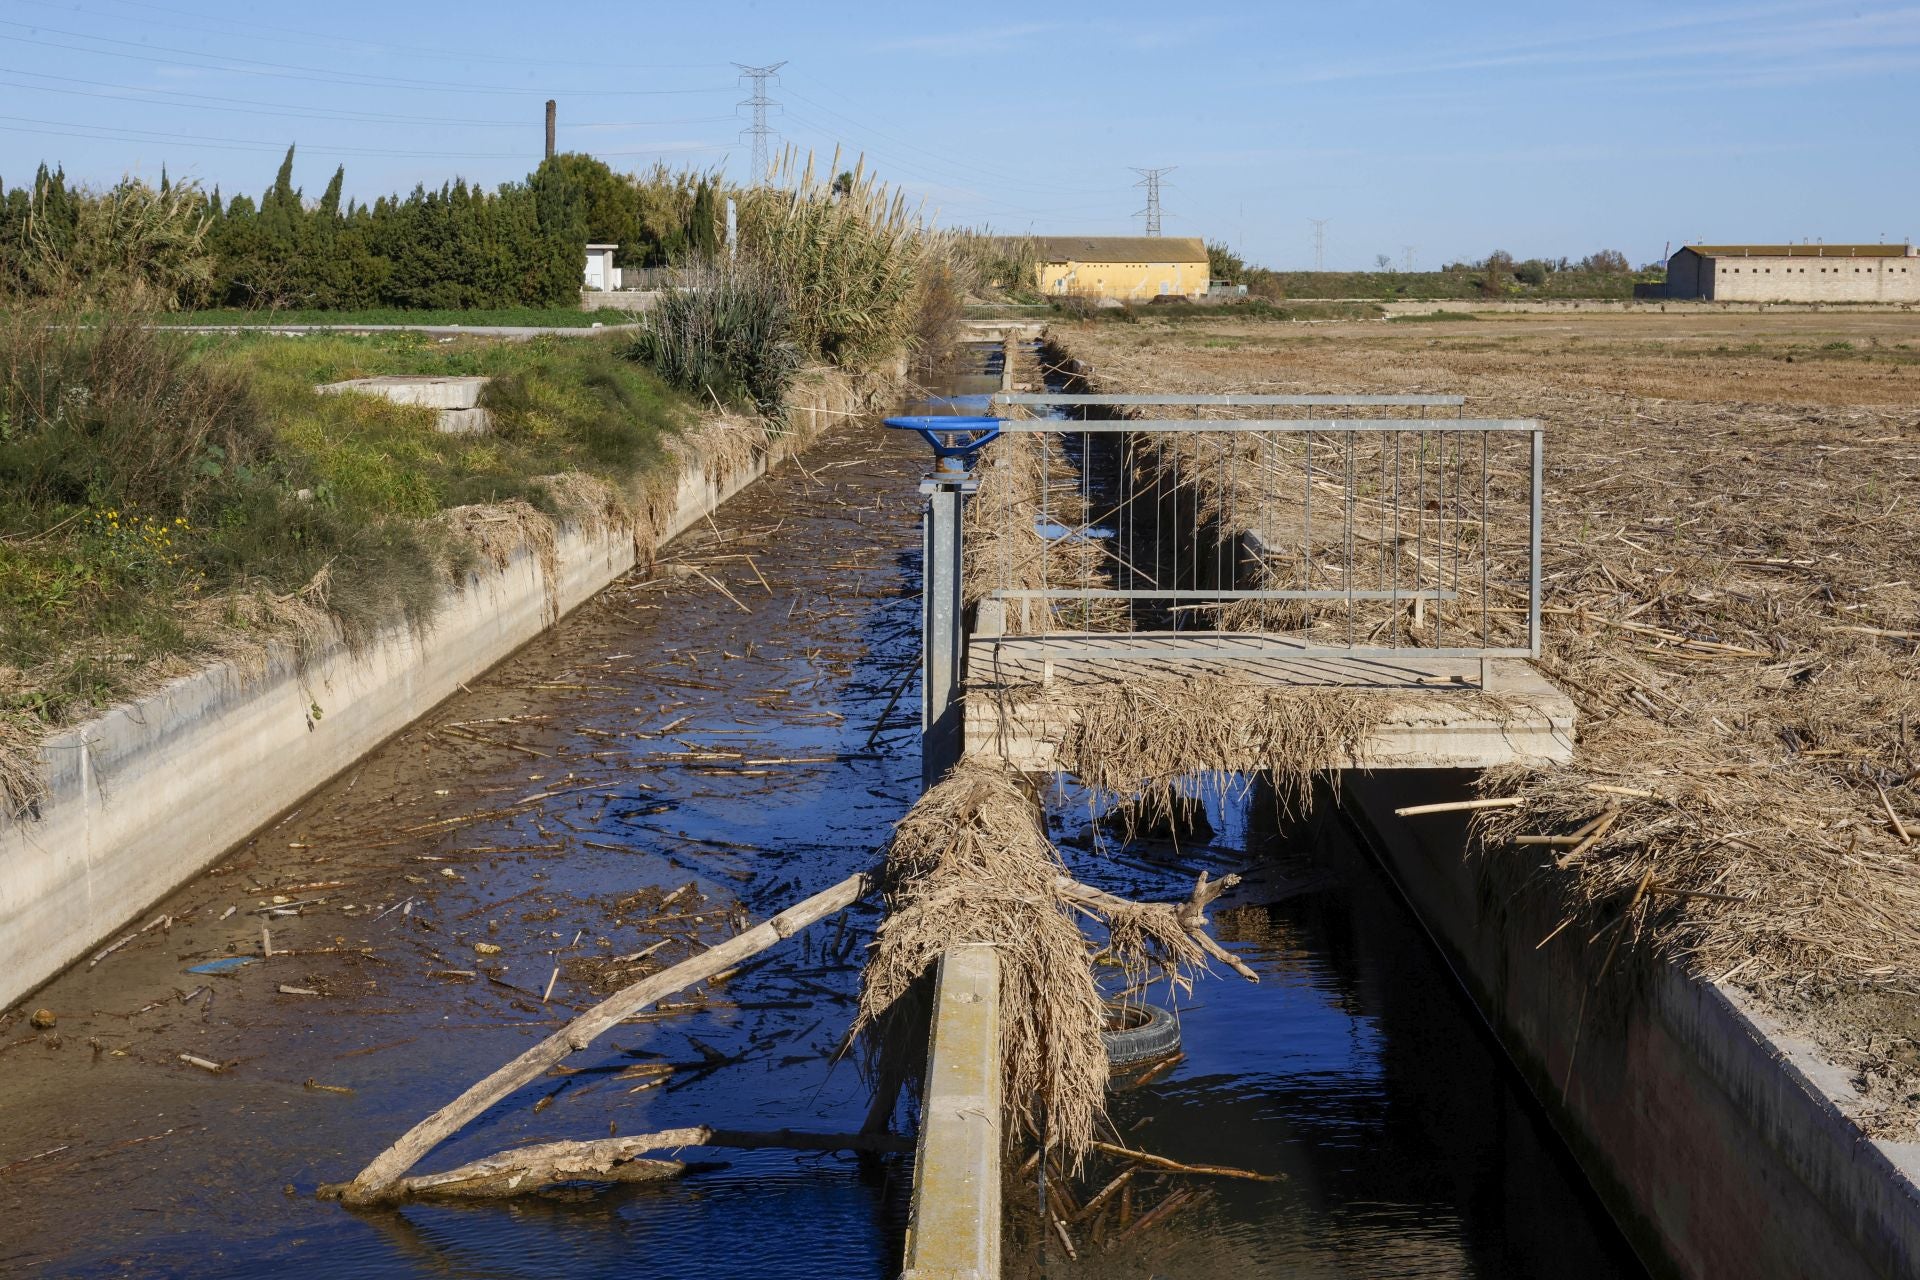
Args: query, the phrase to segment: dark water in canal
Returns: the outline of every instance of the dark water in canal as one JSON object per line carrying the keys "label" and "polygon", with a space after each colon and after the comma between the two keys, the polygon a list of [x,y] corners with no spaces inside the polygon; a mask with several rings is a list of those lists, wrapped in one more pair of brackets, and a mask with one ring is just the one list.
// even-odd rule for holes
{"label": "dark water in canal", "polygon": [[[917,793],[918,441],[848,423],[668,549],[658,573],[624,580],[151,912],[178,916],[90,969],[79,964],[32,1000],[60,1014],[57,1046],[12,1025],[0,1046],[0,1271],[52,1275],[887,1277],[897,1272],[911,1168],[905,1159],[867,1169],[843,1156],[726,1151],[680,1181],[496,1204],[355,1214],[313,1198],[317,1183],[345,1178],[413,1122],[634,974],[637,952],[671,961],[865,865]],[[1182,1004],[1185,1059],[1168,1075],[1115,1101],[1115,1122],[1134,1142],[1176,1158],[1287,1173],[1287,1182],[1229,1184],[1161,1229],[1075,1263],[1014,1249],[1008,1273],[1104,1276],[1626,1276],[1640,1272],[1389,888],[1332,819],[1277,832],[1257,804],[1220,812],[1214,841],[1090,853],[1081,797],[1059,795],[1056,832],[1081,877],[1127,895],[1184,897],[1198,869],[1245,871],[1249,882],[1216,909],[1220,935],[1263,979],[1208,978]],[[862,910],[616,1032],[491,1112],[426,1162],[435,1169],[522,1143],[690,1126],[856,1130],[868,1097],[851,1061],[835,1063],[874,915]],[[280,954],[219,977],[185,972],[210,958],[256,955],[263,919]],[[231,1065],[217,1077],[179,1062],[183,1052]]]}

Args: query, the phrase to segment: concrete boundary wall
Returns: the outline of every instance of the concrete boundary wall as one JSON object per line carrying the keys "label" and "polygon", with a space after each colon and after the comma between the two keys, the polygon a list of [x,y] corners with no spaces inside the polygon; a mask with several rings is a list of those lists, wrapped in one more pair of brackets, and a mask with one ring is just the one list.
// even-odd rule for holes
{"label": "concrete boundary wall", "polygon": [[[427,630],[394,626],[356,655],[336,641],[300,664],[291,644],[274,644],[261,669],[222,662],[180,678],[149,695],[47,739],[41,748],[48,788],[35,817],[0,821],[0,1007],[9,1006],[125,928],[144,910],[472,680],[529,642],[635,564],[638,550],[628,531],[563,526],[557,532],[552,583],[531,548],[523,547],[500,570],[486,566],[449,594]],[[662,543],[706,516],[837,417],[861,411],[860,395],[843,380],[831,378],[796,393],[789,412],[797,433],[717,474],[698,456],[685,463]]]}
{"label": "concrete boundary wall", "polygon": [[[1839,1280],[1920,1276],[1920,1144],[1870,1140],[1849,1116],[1860,1098],[1847,1076],[1731,989],[1689,975],[1673,964],[1616,959],[1613,977],[1596,991],[1593,981],[1605,951],[1574,928],[1537,947],[1561,921],[1549,902],[1512,892],[1520,877],[1491,874],[1467,856],[1466,825],[1460,814],[1397,819],[1395,806],[1464,797],[1471,774],[1452,770],[1346,777],[1343,794],[1374,848],[1654,1274],[1768,1280],[1816,1276]],[[1528,858],[1527,850],[1501,850],[1491,857]]]}
{"label": "concrete boundary wall", "polygon": [[[1379,306],[1387,316],[1416,316],[1436,312],[1498,314],[1559,314],[1582,313],[1685,314],[1708,315],[1736,313],[1895,313],[1914,310],[1919,304],[1908,302],[1810,302],[1712,301],[1692,299],[1641,298],[1633,300],[1595,299],[1486,299],[1383,300],[1379,299],[1324,300],[1366,302]],[[1291,301],[1304,305],[1321,299],[1299,299]]]}
{"label": "concrete boundary wall", "polygon": [[996,1280],[1000,1273],[1001,1237],[1002,1084],[999,955],[993,943],[961,943],[944,952],[937,965],[928,1061],[902,1280]]}

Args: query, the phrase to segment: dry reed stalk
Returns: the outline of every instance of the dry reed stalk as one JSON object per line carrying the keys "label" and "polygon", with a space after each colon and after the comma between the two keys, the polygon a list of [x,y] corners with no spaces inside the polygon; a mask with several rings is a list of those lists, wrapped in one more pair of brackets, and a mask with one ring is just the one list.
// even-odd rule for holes
{"label": "dry reed stalk", "polygon": [[[23,717],[0,713],[0,817],[11,819],[30,813],[46,791],[45,775],[38,749],[43,733]],[[4,683],[0,681],[0,691],[4,691]]]}
{"label": "dry reed stalk", "polygon": [[[975,472],[980,485],[966,512],[967,554],[962,590],[967,603],[975,604],[999,589],[1034,590],[1077,583],[1112,586],[1107,551],[1096,538],[1074,536],[1050,539],[1039,530],[1041,521],[1077,531],[1091,516],[1081,492],[1082,478],[1057,440],[1030,432],[1005,435],[983,450]],[[1041,630],[1110,630],[1124,628],[1124,609],[1119,601],[1097,600],[1080,606],[1081,616],[1048,620],[1032,616],[1022,601],[1007,601],[1005,634],[1026,634]],[[1005,417],[1028,417],[1023,406],[1007,406]],[[1030,381],[1039,381],[1037,365],[1030,370]]]}
{"label": "dry reed stalk", "polygon": [[1065,867],[1039,824],[1034,800],[1016,775],[989,764],[967,761],[921,798],[896,827],[887,862],[887,918],[880,926],[865,970],[854,1034],[872,1029],[949,947],[965,942],[994,944],[1000,953],[1004,1090],[1007,1105],[1031,1133],[1039,1133],[1044,1113],[1048,1131],[1077,1162],[1091,1141],[1103,1110],[1107,1071],[1102,1003],[1080,930],[1052,887]]}
{"label": "dry reed stalk", "polygon": [[1311,806],[1314,781],[1337,773],[1344,761],[1357,757],[1368,734],[1392,708],[1387,696],[1336,689],[1294,690],[1218,677],[1136,679],[1056,688],[1051,696],[1074,704],[1071,727],[1057,747],[1060,766],[1100,794],[1142,802],[1128,807],[1128,815],[1171,820],[1180,799],[1209,784],[1222,799],[1260,774],[1269,775],[1284,807],[1304,814]]}
{"label": "dry reed stalk", "polygon": [[959,943],[992,943],[1000,954],[1002,1049],[1006,1106],[1030,1135],[1045,1133],[1077,1170],[1103,1114],[1108,1071],[1104,1006],[1076,913],[1087,913],[1107,925],[1109,955],[1131,976],[1155,967],[1180,984],[1207,964],[1204,908],[1223,886],[1201,882],[1189,904],[1138,904],[1074,883],[1042,827],[1036,799],[1018,774],[986,761],[969,759],[922,797],[895,828],[886,870],[888,916],[875,933],[852,1035],[877,1032],[944,951]]}

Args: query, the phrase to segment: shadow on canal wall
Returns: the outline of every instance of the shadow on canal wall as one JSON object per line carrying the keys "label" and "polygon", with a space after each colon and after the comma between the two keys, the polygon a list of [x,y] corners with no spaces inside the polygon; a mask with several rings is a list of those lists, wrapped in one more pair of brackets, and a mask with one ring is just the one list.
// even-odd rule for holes
{"label": "shadow on canal wall", "polygon": [[47,789],[31,815],[0,822],[0,1007],[13,1004],[114,934],[152,903],[542,632],[634,565],[804,446],[839,417],[864,414],[895,396],[896,378],[825,371],[794,388],[787,406],[791,432],[771,437],[759,423],[712,423],[693,433],[657,531],[565,524],[555,528],[551,553],[524,540],[499,566],[483,565],[447,594],[427,629],[398,625],[353,652],[338,638],[301,657],[292,641],[273,642],[261,661],[219,661],[81,725],[50,736],[40,748]]}
{"label": "shadow on canal wall", "polygon": [[[1857,1093],[1847,1076],[1722,985],[1660,960],[1605,975],[1608,948],[1560,925],[1558,911],[1540,895],[1518,893],[1472,854],[1464,814],[1397,819],[1394,807],[1463,798],[1472,793],[1470,772],[1431,770],[1348,776],[1342,785],[1348,811],[1637,1249],[1656,1275],[1858,1279],[1920,1275],[1920,1144],[1870,1140],[1845,1111]],[[1520,857],[1515,850],[1493,850],[1486,857]]]}

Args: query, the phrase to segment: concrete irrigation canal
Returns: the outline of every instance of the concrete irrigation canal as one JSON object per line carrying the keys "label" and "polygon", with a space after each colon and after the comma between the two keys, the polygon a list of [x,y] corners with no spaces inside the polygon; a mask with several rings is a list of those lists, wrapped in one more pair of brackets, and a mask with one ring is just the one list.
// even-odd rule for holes
{"label": "concrete irrigation canal", "polygon": [[[1460,865],[1466,779],[1490,766],[1565,759],[1573,711],[1525,660],[1540,625],[1524,495],[1540,486],[1535,429],[1380,403],[1227,405],[1176,424],[1160,404],[1131,418],[1036,417],[1079,388],[1020,335],[970,350],[942,394],[1000,399],[1010,429],[969,478],[967,526],[922,534],[924,443],[851,413],[662,548],[233,849],[196,849],[197,875],[142,904],[31,995],[0,1050],[8,1090],[0,1155],[0,1270],[21,1274],[643,1276],[1609,1276],[1710,1273],[1688,1251],[1738,1231],[1819,1233],[1789,1167],[1818,1144],[1804,1133],[1767,1139],[1664,1039],[1650,1049],[1672,1131],[1691,1144],[1717,1125],[1723,1166],[1620,1174],[1621,1153],[1554,1100],[1509,1032],[1518,997],[1474,948],[1507,927]],[[322,1198],[448,1101],[637,982],[743,948],[762,922],[862,872],[848,906],[585,1033],[392,1177],[502,1157],[485,1196]],[[857,1045],[849,1036],[918,921],[1020,916],[1042,897],[1111,1037],[1084,1127],[1057,1073],[1025,1097],[1001,1096],[1023,1047],[1062,1062],[1045,1001],[1023,993],[1024,939],[954,933],[913,944],[935,958]],[[1041,851],[1034,891],[988,877],[934,914],[950,866],[909,846],[960,802],[923,789],[923,741],[941,778],[1014,797],[997,821]],[[668,1135],[518,1195],[530,1150]],[[1690,1235],[1652,1198],[1695,1194],[1718,1178],[1729,1202],[1692,1204]],[[1833,1275],[1900,1274],[1896,1269],[1832,1248]],[[1898,1196],[1881,1206],[1881,1259],[1897,1256]],[[1596,1020],[1590,1052],[1610,1072],[1622,1052]],[[1295,582],[1269,575],[1274,547],[1305,562]],[[1171,1037],[1126,1062],[1137,1030]]]}

